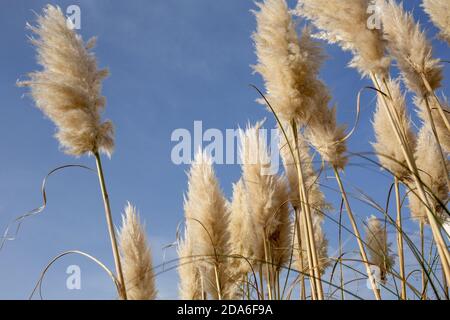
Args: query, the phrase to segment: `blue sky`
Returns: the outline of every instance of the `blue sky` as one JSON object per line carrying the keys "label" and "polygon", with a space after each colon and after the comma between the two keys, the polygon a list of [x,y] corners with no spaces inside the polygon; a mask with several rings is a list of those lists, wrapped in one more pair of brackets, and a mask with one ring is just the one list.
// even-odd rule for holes
{"label": "blue sky", "polygon": [[[113,120],[116,127],[116,150],[111,160],[104,160],[114,218],[118,224],[123,207],[128,200],[138,207],[146,224],[156,264],[160,264],[164,257],[163,247],[175,241],[177,226],[183,219],[183,194],[186,190],[186,166],[176,166],[171,161],[171,133],[178,128],[193,130],[194,121],[201,120],[204,128],[231,129],[268,117],[267,128],[275,124],[264,108],[255,102],[257,95],[248,85],[252,83],[262,88],[261,78],[253,74],[250,65],[255,63],[251,34],[255,28],[255,22],[250,10],[256,8],[252,0],[142,0],[120,1],[104,0],[74,1],[50,1],[64,8],[75,3],[81,7],[81,33],[85,39],[96,35],[99,39],[96,51],[100,66],[110,68],[111,75],[104,83],[104,94],[108,100],[105,116]],[[40,185],[46,174],[57,166],[76,163],[94,166],[93,158],[84,157],[76,159],[60,153],[57,141],[52,138],[55,128],[36,108],[24,89],[15,87],[16,80],[37,69],[34,49],[27,40],[26,22],[35,22],[34,11],[39,13],[48,1],[2,0],[3,8],[0,12],[0,36],[3,44],[0,53],[0,168],[0,232],[15,217],[41,205]],[[45,265],[56,255],[66,250],[79,249],[94,255],[109,266],[113,264],[98,184],[95,175],[79,169],[69,169],[50,178],[48,185],[48,206],[42,214],[25,221],[16,240],[7,242],[0,254],[0,299],[27,298]],[[82,298],[115,299],[114,289],[108,277],[98,268],[84,258],[74,256],[58,261],[47,275],[43,287],[44,298],[78,299]],[[323,68],[322,76],[332,91],[337,104],[339,122],[353,123],[357,91],[369,83],[346,65],[351,56],[336,47],[325,46],[330,57]],[[365,190],[380,203],[384,203],[391,180],[374,168],[362,168],[360,159],[353,159],[344,177],[349,188],[356,186]],[[371,93],[364,96],[361,122],[350,142],[350,150],[354,152],[372,151],[369,143],[373,138],[370,120],[374,105]],[[158,276],[157,281],[161,299],[177,297],[177,272],[171,271]],[[240,171],[238,165],[223,165],[215,167],[225,194],[230,195],[232,183],[239,179]],[[66,290],[66,268],[73,264],[80,265],[82,273],[82,290]],[[419,0],[409,1],[407,6],[424,25],[432,37],[436,31],[419,7]],[[435,56],[448,59],[448,46],[434,39]],[[355,210],[361,219],[374,212],[354,201]],[[326,228],[331,243],[336,243],[335,224],[329,223]],[[329,191],[329,200],[339,206],[336,195]],[[175,257],[174,249],[166,250],[166,260]],[[449,72],[447,67],[444,88],[449,88]],[[325,179],[324,184],[335,187],[333,179]],[[288,1],[292,7],[296,1]]]}

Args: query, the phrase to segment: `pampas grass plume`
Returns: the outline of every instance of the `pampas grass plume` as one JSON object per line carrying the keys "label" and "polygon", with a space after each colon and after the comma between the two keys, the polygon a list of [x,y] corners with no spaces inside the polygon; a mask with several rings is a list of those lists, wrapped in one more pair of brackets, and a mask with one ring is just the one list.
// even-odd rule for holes
{"label": "pampas grass plume", "polygon": [[193,244],[190,236],[189,235],[189,230],[185,229],[185,239],[180,240],[178,244],[177,251],[179,258],[178,275],[179,273],[179,293],[180,299],[185,300],[198,300],[202,299],[203,295],[202,288],[202,280],[198,266],[198,262],[196,262],[196,258],[193,254]]}
{"label": "pampas grass plume", "polygon": [[[373,125],[376,137],[376,141],[373,145],[381,165],[392,173],[400,180],[406,179],[410,174],[404,154],[399,146],[393,129],[389,122],[389,118],[387,112],[383,107],[382,95],[378,95],[378,102],[373,121]],[[415,137],[414,133],[411,129],[411,121],[407,113],[405,95],[402,94],[399,81],[398,80],[388,79],[386,83],[390,91],[392,98],[392,103],[400,121],[400,127],[404,134],[411,149],[414,150],[415,144]]]}
{"label": "pampas grass plume", "polygon": [[113,128],[112,121],[101,122],[100,114],[106,103],[105,99],[101,94],[101,87],[102,81],[108,74],[108,70],[98,70],[96,58],[90,51],[95,45],[95,39],[91,39],[86,43],[67,24],[66,19],[60,8],[49,5],[43,11],[43,15],[38,17],[38,25],[34,27],[28,26],[39,38],[31,40],[37,49],[38,62],[42,67],[41,71],[34,72],[29,75],[29,80],[17,83],[18,85],[30,87],[32,96],[38,108],[57,125],[56,137],[66,153],[77,156],[87,153],[101,151],[110,156],[114,150]]}
{"label": "pampas grass plume", "polygon": [[370,262],[374,265],[378,267],[380,271],[380,280],[384,283],[386,280],[386,275],[392,268],[394,266],[395,260],[390,248],[391,244],[388,243],[387,234],[386,230],[381,220],[372,215],[368,220],[366,228],[366,242],[369,252],[370,258]]}
{"label": "pampas grass plume", "polygon": [[317,96],[316,96],[314,113],[309,122],[305,130],[305,138],[316,150],[321,155],[322,159],[338,169],[343,169],[348,162],[348,158],[346,154],[347,148],[345,138],[346,125],[339,125],[336,120],[336,107],[329,108],[331,97],[327,87],[322,83],[320,81],[320,86],[317,86]]}
{"label": "pampas grass plume", "polygon": [[300,40],[295,29],[295,25],[290,14],[285,0],[266,0],[257,4],[260,10],[255,13],[257,24],[257,30],[253,35],[258,63],[254,68],[264,79],[267,92],[266,96],[279,117],[288,122],[296,118],[302,121],[306,121],[310,114],[313,103],[313,99],[315,92],[315,82],[311,81],[318,72],[325,57],[319,47],[309,36],[309,29],[304,29]]}
{"label": "pampas grass plume", "polygon": [[122,217],[122,226],[119,232],[119,237],[120,249],[127,292],[127,298],[131,300],[152,300],[156,298],[157,292],[155,285],[154,275],[152,261],[151,252],[143,226],[140,221],[136,208],[129,203],[125,208],[125,213]]}
{"label": "pampas grass plume", "polygon": [[430,17],[432,22],[441,30],[440,35],[442,39],[446,40],[449,45],[450,43],[450,2],[447,0],[423,0],[422,6],[426,12]]}
{"label": "pampas grass plume", "polygon": [[384,31],[384,36],[387,41],[389,51],[396,60],[405,83],[410,90],[421,96],[425,96],[428,92],[421,75],[428,81],[432,90],[439,88],[443,77],[442,72],[442,67],[439,59],[433,58],[433,52],[432,47],[425,34],[421,29],[420,25],[416,23],[412,14],[404,11],[403,7],[394,1],[385,1],[382,6],[382,19]]}
{"label": "pampas grass plume", "polygon": [[354,56],[349,66],[355,67],[362,75],[367,76],[372,73],[385,75],[387,73],[390,63],[390,59],[386,57],[384,51],[385,47],[381,33],[377,28],[368,28],[368,22],[370,15],[368,12],[368,6],[373,3],[369,0],[354,0],[350,1],[336,0],[299,0],[295,13],[300,16],[310,19],[321,31],[318,37],[332,43],[337,43],[345,50],[351,51]]}
{"label": "pampas grass plume", "polygon": [[230,213],[229,233],[230,237],[230,254],[239,256],[233,259],[231,263],[234,269],[233,272],[239,277],[248,274],[251,270],[251,266],[250,264],[253,258],[253,250],[252,243],[256,242],[255,227],[251,215],[250,215],[248,195],[243,181],[241,178],[233,187],[233,196],[231,204]]}
{"label": "pampas grass plume", "polygon": [[[418,166],[420,179],[424,185],[428,200],[431,206],[432,212],[437,215],[436,217],[442,221],[448,217],[442,206],[439,202],[446,204],[448,200],[448,190],[447,179],[449,171],[449,161],[446,159],[446,168],[441,165],[442,159],[437,142],[429,126],[424,125],[419,132],[418,136],[417,147],[415,153],[416,162]],[[412,217],[416,220],[423,223],[429,223],[426,212],[427,208],[417,195],[417,191],[413,188],[409,193],[409,205]]]}
{"label": "pampas grass plume", "polygon": [[263,137],[259,132],[262,124],[261,122],[253,126],[249,126],[245,131],[241,130],[240,135],[241,146],[240,151],[242,167],[242,176],[249,203],[249,209],[255,228],[255,239],[253,251],[256,260],[265,260],[264,249],[264,235],[273,249],[273,263],[278,266],[282,265],[289,259],[289,247],[291,236],[290,232],[291,228],[288,207],[288,195],[287,182],[285,177],[281,177],[267,172],[267,167],[270,166],[270,159],[266,143]]}
{"label": "pampas grass plume", "polygon": [[229,239],[228,226],[229,216],[228,205],[217,180],[212,164],[212,160],[206,153],[199,150],[195,157],[188,175],[189,179],[188,191],[186,197],[184,207],[186,219],[188,241],[195,245],[192,246],[192,252],[194,256],[201,257],[202,262],[199,262],[199,267],[205,281],[205,290],[215,299],[219,298],[216,284],[215,267],[219,268],[219,274],[222,293],[225,293],[228,280],[228,276],[226,268],[226,256],[229,252],[228,243]]}

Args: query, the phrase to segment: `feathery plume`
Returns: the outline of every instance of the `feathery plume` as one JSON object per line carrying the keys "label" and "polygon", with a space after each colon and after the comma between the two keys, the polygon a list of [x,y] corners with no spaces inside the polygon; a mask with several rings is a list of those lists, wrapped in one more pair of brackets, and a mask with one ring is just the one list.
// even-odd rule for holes
{"label": "feathery plume", "polygon": [[424,83],[423,78],[427,81],[433,91],[440,87],[443,76],[442,73],[442,66],[439,59],[433,59],[432,47],[425,34],[421,29],[420,25],[416,23],[412,14],[404,11],[403,7],[394,1],[388,1],[382,3],[382,19],[384,31],[384,36],[387,41],[389,51],[396,60],[401,72],[405,83],[408,88],[420,96],[425,96],[428,91]]}
{"label": "feathery plume", "polygon": [[385,284],[386,278],[386,274],[391,270],[394,265],[395,261],[391,248],[391,243],[388,243],[387,234],[385,227],[379,219],[372,215],[368,220],[366,228],[366,243],[368,247],[370,258],[370,262],[374,265],[378,267],[380,272],[380,281]]}
{"label": "feathery plume", "polygon": [[440,29],[440,34],[441,38],[445,40],[450,45],[450,2],[447,0],[423,0],[422,6],[426,12],[430,17],[432,22]]}
{"label": "feathery plume", "polygon": [[98,70],[95,55],[89,51],[95,46],[95,38],[91,39],[87,43],[67,25],[66,19],[60,8],[48,5],[38,19],[37,27],[28,26],[39,37],[31,41],[37,47],[38,61],[44,70],[29,74],[30,80],[17,83],[21,86],[27,86],[31,88],[31,94],[38,108],[56,124],[58,130],[55,136],[66,153],[77,156],[87,153],[101,151],[110,156],[114,150],[113,125],[110,121],[101,122],[101,114],[107,100],[101,95],[101,87],[102,81],[108,74],[108,70]]}
{"label": "feathery plume", "polygon": [[[376,137],[376,141],[373,145],[381,165],[388,170],[401,181],[406,179],[410,174],[404,154],[399,146],[393,129],[389,122],[389,118],[387,112],[383,107],[382,95],[378,95],[378,102],[373,121],[373,125]],[[399,81],[392,79],[388,79],[386,83],[390,91],[392,99],[392,104],[400,120],[400,127],[403,132],[409,146],[413,150],[415,146],[415,136],[411,128],[411,121],[407,113],[405,95],[402,94]]]}
{"label": "feathery plume", "polygon": [[[428,99],[428,101],[431,113],[436,130],[437,135],[442,148],[445,153],[450,154],[450,133],[445,124],[442,118],[439,113],[439,109],[438,108],[442,107],[445,115],[450,122],[450,108],[447,100],[440,100],[440,104],[436,99]],[[417,107],[419,117],[423,120],[424,124],[431,127],[431,120],[428,115],[426,102],[425,99],[417,97],[414,98],[414,102]]]}
{"label": "feathery plume", "polygon": [[[328,254],[328,240],[325,235],[322,228],[323,220],[321,216],[314,215],[313,217],[314,239],[317,252],[318,260],[318,269],[322,275],[331,264]],[[304,272],[309,269],[309,262],[307,258],[306,249],[307,251],[306,242],[306,234],[302,232],[301,237],[302,245],[300,250],[300,246],[298,242],[298,237],[295,237],[295,245],[297,249],[295,252],[295,267],[300,271]],[[303,264],[303,270],[300,269]],[[300,259],[302,259],[302,263],[300,263]]]}
{"label": "feathery plume", "polygon": [[180,299],[185,300],[201,300],[203,296],[202,285],[202,280],[196,259],[193,254],[193,249],[191,240],[187,230],[185,230],[185,239],[179,241],[177,249],[178,254],[180,262],[178,267],[179,281],[179,293]]}
{"label": "feathery plume", "polygon": [[248,262],[252,262],[253,256],[253,249],[251,244],[255,242],[255,230],[249,208],[249,201],[243,180],[241,178],[233,187],[233,198],[231,203],[229,229],[230,241],[230,254],[239,256],[230,263],[233,267],[233,272],[241,276],[246,275],[252,270]]}
{"label": "feathery plume", "polygon": [[305,28],[300,39],[295,29],[295,25],[285,0],[266,0],[262,3],[256,3],[261,11],[255,12],[257,23],[257,30],[253,35],[258,63],[253,69],[264,78],[268,99],[278,116],[288,122],[296,118],[305,123],[310,114],[316,90],[316,81],[313,81],[323,62],[324,56],[318,44],[311,39],[309,29]]}
{"label": "feathery plume", "polygon": [[241,289],[242,280],[246,280],[249,273],[252,272],[252,268],[254,257],[252,244],[256,242],[255,230],[249,208],[249,200],[242,177],[237,183],[233,185],[233,196],[230,208],[230,215],[229,230],[230,240],[229,242],[231,259],[230,264],[231,278],[233,279],[229,299],[241,299],[243,291]]}
{"label": "feathery plume", "polygon": [[[418,166],[420,179],[424,185],[428,201],[432,207],[430,208],[437,218],[442,221],[447,219],[448,217],[441,203],[445,205],[448,200],[448,191],[447,180],[449,164],[447,159],[446,163],[446,167],[437,164],[442,163],[442,159],[437,142],[429,127],[424,125],[419,132],[418,137],[417,146],[415,154],[416,162]],[[429,223],[426,212],[427,208],[417,195],[417,191],[412,188],[408,194],[409,198],[409,205],[412,217],[417,220],[423,223]]]}
{"label": "feathery plume", "polygon": [[[219,289],[221,294],[225,294],[228,276],[226,272],[226,260],[225,256],[229,251],[228,245],[229,237],[228,228],[229,214],[227,204],[214,172],[211,159],[206,153],[199,150],[195,157],[194,161],[189,172],[189,179],[188,192],[185,201],[184,207],[189,239],[193,245],[193,255],[201,258],[202,262],[199,263],[200,272],[203,276],[205,283],[205,290],[215,299],[219,299]],[[218,273],[220,288],[217,287],[216,277],[215,272],[217,268]]]}
{"label": "feathery plume", "polygon": [[322,83],[318,88],[314,113],[305,129],[305,138],[316,150],[321,156],[324,161],[328,162],[333,166],[339,169],[343,169],[349,160],[345,153],[347,149],[345,139],[345,132],[346,126],[337,124],[336,119],[336,108],[334,107],[330,109],[328,106],[331,99],[329,92],[325,85]]}
{"label": "feathery plume", "polygon": [[266,143],[259,132],[262,123],[257,123],[254,127],[249,127],[244,131],[240,130],[240,139],[241,143],[240,150],[242,169],[242,176],[249,203],[248,202],[250,212],[255,228],[255,234],[256,240],[253,244],[253,252],[256,260],[265,260],[264,247],[264,241],[267,240],[272,250],[272,263],[278,266],[282,266],[289,258],[289,250],[291,233],[290,232],[291,228],[288,207],[288,197],[287,182],[285,178],[267,173],[267,166],[271,165]]}
{"label": "feathery plume", "polygon": [[[297,133],[298,140],[297,144],[299,149],[300,159],[305,185],[308,195],[309,204],[313,212],[323,217],[323,211],[330,208],[330,204],[326,203],[325,198],[319,186],[318,176],[313,165],[313,158],[310,153],[310,149],[300,131]],[[289,200],[294,207],[299,207],[300,203],[299,186],[298,176],[294,159],[288,144],[284,135],[280,133],[280,153],[285,171],[289,184]],[[294,153],[296,153],[294,137],[291,130],[289,130],[286,124],[285,134],[286,133]]]}
{"label": "feathery plume", "polygon": [[131,300],[154,300],[157,294],[154,277],[151,253],[150,247],[148,245],[144,227],[141,223],[136,209],[129,202],[125,209],[125,213],[122,217],[122,226],[119,233],[119,239],[121,256],[123,264],[124,279],[126,283],[127,298]]}
{"label": "feathery plume", "polygon": [[350,1],[334,0],[299,0],[295,13],[296,14],[311,20],[316,27],[321,30],[318,37],[331,43],[336,43],[340,45],[344,51],[351,51],[354,56],[349,66],[356,68],[363,76],[367,76],[372,73],[384,75],[388,73],[390,63],[390,59],[385,56],[385,47],[380,30],[375,27],[368,28],[368,21],[370,20],[369,5],[373,6],[372,0],[354,0]]}

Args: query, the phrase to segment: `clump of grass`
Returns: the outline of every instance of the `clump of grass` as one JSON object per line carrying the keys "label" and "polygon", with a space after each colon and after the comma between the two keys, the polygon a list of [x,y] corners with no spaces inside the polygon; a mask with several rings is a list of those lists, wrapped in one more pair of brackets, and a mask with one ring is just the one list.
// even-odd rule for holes
{"label": "clump of grass", "polygon": [[[447,207],[449,182],[448,154],[450,142],[448,105],[434,93],[442,84],[442,67],[439,59],[433,57],[431,44],[413,17],[394,1],[379,3],[384,24],[383,30],[367,28],[369,0],[300,0],[294,13],[310,20],[320,32],[314,35],[311,27],[305,27],[298,35],[296,22],[285,0],[266,0],[256,4],[257,29],[253,36],[258,61],[254,69],[264,80],[266,93],[259,92],[264,103],[276,119],[281,139],[279,147],[284,165],[284,174],[272,173],[270,151],[260,131],[263,121],[239,131],[242,176],[234,186],[230,203],[220,188],[210,155],[199,149],[188,175],[189,182],[184,204],[185,218],[184,238],[178,239],[179,296],[183,299],[292,299],[294,287],[300,284],[299,298],[318,300],[334,297],[334,293],[340,291],[342,300],[348,294],[359,297],[346,289],[351,283],[368,279],[376,299],[382,299],[382,290],[404,300],[414,297],[427,299],[431,290],[436,298],[448,297],[447,284],[450,280],[450,255],[441,231],[450,221]],[[32,30],[40,37],[34,40],[43,70],[30,74],[30,79],[18,84],[29,87],[36,104],[58,127],[57,138],[66,153],[76,156],[92,153],[95,157],[118,278],[102,263],[90,255],[77,251],[66,252],[56,257],[45,269],[36,288],[40,287],[46,271],[58,259],[70,253],[82,254],[101,266],[113,278],[122,299],[156,299],[157,292],[150,248],[136,209],[130,203],[126,207],[119,238],[120,254],[115,235],[100,153],[111,156],[114,144],[112,123],[100,119],[106,101],[101,95],[101,82],[108,72],[98,69],[95,57],[91,51],[94,41],[84,42],[67,24],[60,8],[48,6]],[[363,190],[358,190],[359,197],[347,190],[341,176],[351,163],[347,147],[346,127],[337,122],[330,92],[318,74],[326,56],[315,36],[339,45],[354,54],[350,65],[372,80],[378,97],[373,123],[376,140],[373,144],[379,165],[394,176],[385,209],[371,199]],[[329,166],[333,170],[341,200],[340,213],[345,206],[351,227],[329,214],[333,209],[327,202],[321,182]],[[413,94],[422,126],[416,137],[410,118],[407,101],[399,80],[392,79],[389,68],[392,60],[397,61],[402,80]],[[384,220],[371,216],[365,224],[365,239],[360,235],[360,224],[350,202],[356,198],[384,215]],[[411,216],[419,222],[419,237],[404,228],[402,213],[403,203],[401,185],[406,187]],[[445,36],[447,31],[440,9],[447,7],[441,1],[424,0],[424,7]],[[326,217],[339,227],[339,257],[329,256],[329,235],[325,234]],[[360,258],[352,256],[342,248],[342,231],[348,232]],[[407,273],[404,242],[418,262],[418,268]],[[395,228],[399,261],[397,273],[394,251],[389,240],[388,226]],[[416,272],[422,272],[422,289],[417,289],[410,277]],[[390,196],[394,189],[396,218],[390,216]],[[432,236],[427,258],[425,225],[430,227]],[[342,275],[338,284],[332,282],[338,264]],[[313,150],[320,156],[321,169],[315,168]],[[325,272],[335,261],[329,281],[324,280]],[[374,279],[373,265],[380,269],[380,279]],[[324,292],[323,285],[328,285],[329,297]],[[356,277],[345,280],[350,271]],[[436,272],[442,267],[442,280]],[[397,290],[397,280],[401,280],[401,289]],[[309,292],[305,284],[308,277],[310,285]],[[286,275],[284,287],[280,281]]]}

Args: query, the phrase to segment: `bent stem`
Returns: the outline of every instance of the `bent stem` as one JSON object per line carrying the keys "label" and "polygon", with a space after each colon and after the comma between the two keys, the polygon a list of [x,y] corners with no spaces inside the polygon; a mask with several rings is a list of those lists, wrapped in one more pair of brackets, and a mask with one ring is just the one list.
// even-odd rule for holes
{"label": "bent stem", "polygon": [[399,185],[399,181],[397,177],[395,177],[394,185],[395,185],[396,204],[397,212],[396,224],[397,228],[397,244],[399,260],[399,265],[401,281],[401,299],[406,300],[406,287],[405,268],[404,259],[403,236],[402,222],[401,209],[401,203]]}
{"label": "bent stem", "polygon": [[111,211],[109,197],[106,186],[100,155],[97,150],[94,154],[96,160],[97,170],[100,185],[103,198],[104,205],[107,225],[110,238],[111,244],[115,265],[117,275],[120,286],[120,290],[119,294],[122,299],[127,300],[127,296],[120,258],[116,237],[113,224]]}
{"label": "bent stem", "polygon": [[366,272],[367,272],[372,289],[377,300],[381,300],[381,297],[371,270],[361,237],[348,200],[338,169],[334,165],[333,167],[334,173],[337,180],[346,209],[348,215],[358,244],[362,262],[363,262],[366,268]]}

